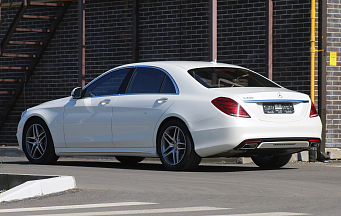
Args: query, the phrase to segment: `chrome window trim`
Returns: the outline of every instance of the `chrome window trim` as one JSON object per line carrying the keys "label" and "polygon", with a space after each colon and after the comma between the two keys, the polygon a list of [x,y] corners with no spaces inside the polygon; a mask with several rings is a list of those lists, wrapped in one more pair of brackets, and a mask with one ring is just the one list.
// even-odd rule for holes
{"label": "chrome window trim", "polygon": [[128,95],[151,94],[161,94],[178,95],[179,93],[179,89],[176,83],[171,75],[166,71],[164,69],[153,66],[129,66],[127,67],[123,67],[115,69],[112,69],[104,73],[98,77],[93,80],[81,89],[84,90],[90,85],[99,79],[108,74],[114,72],[118,70],[124,69],[139,68],[137,67],[152,68],[157,69],[165,73],[169,77],[173,84],[176,92],[174,93],[136,93],[120,94],[102,95],[101,96],[87,97],[88,98],[92,98],[109,96],[113,96]]}
{"label": "chrome window trim", "polygon": [[[140,68],[138,67],[146,68],[150,68],[157,69],[165,73],[171,80],[175,88],[176,93],[166,93],[169,94],[179,94],[179,90],[177,85],[172,76],[165,70],[161,68],[153,66],[149,66],[137,65],[139,66],[134,66],[134,68]],[[128,93],[131,94],[166,94],[164,93]],[[129,84],[128,85],[129,87]]]}
{"label": "chrome window trim", "polygon": [[[111,96],[117,96],[132,95],[179,95],[176,93],[129,93],[125,94],[118,94],[104,95],[89,97],[85,97],[80,99],[90,98],[106,97]],[[75,100],[79,100],[79,99],[71,98]]]}
{"label": "chrome window trim", "polygon": [[124,67],[120,68],[112,69],[102,74],[93,80],[85,86],[82,88],[82,91],[88,87],[90,85],[99,79],[108,74],[115,71],[123,69],[130,69],[135,67],[132,66],[127,66],[129,67]]}

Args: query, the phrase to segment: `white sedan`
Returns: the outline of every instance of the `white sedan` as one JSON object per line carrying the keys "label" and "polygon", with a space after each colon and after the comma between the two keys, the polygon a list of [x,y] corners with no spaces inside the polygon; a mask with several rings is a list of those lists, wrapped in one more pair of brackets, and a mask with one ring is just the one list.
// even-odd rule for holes
{"label": "white sedan", "polygon": [[257,73],[245,68],[233,65],[211,62],[167,61],[128,64],[110,70],[95,79],[83,88],[75,88],[69,97],[47,102],[24,111],[18,126],[17,135],[20,149],[24,151],[29,161],[33,163],[48,164],[55,163],[59,156],[89,155],[114,156],[122,163],[138,163],[146,157],[159,157],[163,165],[170,170],[188,170],[196,168],[203,157],[251,157],[258,166],[268,168],[280,168],[288,163],[292,154],[320,145],[322,125],[313,103],[307,95],[286,89]]}

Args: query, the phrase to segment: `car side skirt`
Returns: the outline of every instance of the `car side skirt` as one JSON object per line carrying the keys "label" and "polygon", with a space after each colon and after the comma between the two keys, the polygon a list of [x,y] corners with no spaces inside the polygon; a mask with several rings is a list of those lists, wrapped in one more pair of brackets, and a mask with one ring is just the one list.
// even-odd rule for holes
{"label": "car side skirt", "polygon": [[155,148],[130,148],[132,149],[126,148],[74,148],[55,148],[56,154],[59,156],[130,156],[151,157],[157,157],[156,151]]}

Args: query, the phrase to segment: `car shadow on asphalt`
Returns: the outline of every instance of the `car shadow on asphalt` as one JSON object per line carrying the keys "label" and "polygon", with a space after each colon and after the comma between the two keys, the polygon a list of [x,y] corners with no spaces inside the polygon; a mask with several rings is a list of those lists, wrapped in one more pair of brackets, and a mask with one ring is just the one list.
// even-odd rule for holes
{"label": "car shadow on asphalt", "polygon": [[[161,163],[152,163],[144,162],[136,164],[131,165],[123,164],[119,162],[115,161],[104,161],[82,160],[65,161],[61,160],[52,165],[38,165],[32,164],[38,166],[55,166],[78,167],[93,167],[106,168],[121,169],[138,170],[159,171],[176,172],[180,172],[178,171],[168,171],[163,167]],[[259,171],[271,171],[275,169],[266,169],[257,167],[252,164],[200,164],[195,170],[191,171],[180,171],[182,172],[238,172]],[[24,161],[13,161],[9,162],[3,162],[3,164],[13,164],[28,165],[32,165],[31,163]],[[298,169],[293,167],[283,167],[279,170],[287,170]]]}

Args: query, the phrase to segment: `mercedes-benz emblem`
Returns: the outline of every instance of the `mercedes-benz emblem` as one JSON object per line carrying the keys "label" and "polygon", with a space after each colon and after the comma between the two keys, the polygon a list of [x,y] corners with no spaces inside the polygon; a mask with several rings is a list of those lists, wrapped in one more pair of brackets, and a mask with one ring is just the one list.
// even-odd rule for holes
{"label": "mercedes-benz emblem", "polygon": [[279,91],[277,94],[278,98],[282,98],[283,96]]}

